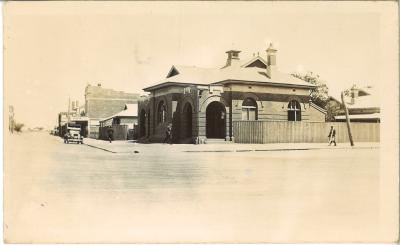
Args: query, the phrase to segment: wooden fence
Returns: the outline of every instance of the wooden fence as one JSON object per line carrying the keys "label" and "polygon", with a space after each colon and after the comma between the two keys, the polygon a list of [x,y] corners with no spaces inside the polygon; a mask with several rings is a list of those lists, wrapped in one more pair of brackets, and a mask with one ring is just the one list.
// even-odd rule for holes
{"label": "wooden fence", "polygon": [[126,125],[111,125],[113,126],[105,127],[100,127],[99,130],[99,139],[105,140],[109,140],[108,135],[109,130],[112,130],[113,132],[113,140],[127,140],[128,138],[128,126]]}
{"label": "wooden fence", "polygon": [[[267,143],[324,143],[328,142],[328,136],[331,125],[336,129],[336,142],[349,142],[347,127],[345,122],[298,122],[276,121],[235,121],[233,124],[233,133],[236,143],[258,143],[262,144]],[[352,122],[351,125],[352,133],[354,142],[379,142],[380,138],[380,123],[362,123]]]}

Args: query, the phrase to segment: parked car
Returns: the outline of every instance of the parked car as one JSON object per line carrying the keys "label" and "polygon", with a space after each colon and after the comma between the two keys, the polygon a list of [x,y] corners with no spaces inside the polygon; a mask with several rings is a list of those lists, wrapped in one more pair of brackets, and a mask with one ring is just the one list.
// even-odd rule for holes
{"label": "parked car", "polygon": [[80,135],[80,130],[74,130],[70,129],[65,140],[65,143],[69,144],[70,142],[74,142],[78,144],[83,144],[83,136]]}

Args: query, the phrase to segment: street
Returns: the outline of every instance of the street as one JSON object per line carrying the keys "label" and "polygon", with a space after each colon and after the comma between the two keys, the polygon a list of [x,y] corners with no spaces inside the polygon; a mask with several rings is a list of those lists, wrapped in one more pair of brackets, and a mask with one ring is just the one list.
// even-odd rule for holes
{"label": "street", "polygon": [[173,152],[174,145],[155,145],[153,152],[125,153],[115,154],[84,145],[64,144],[61,138],[41,133],[23,133],[19,135],[10,135],[5,146],[4,178],[5,240],[15,242],[82,242],[114,243],[129,242],[283,242],[332,241],[373,241],[378,238],[379,214],[379,149],[331,149],[299,151],[241,152]]}

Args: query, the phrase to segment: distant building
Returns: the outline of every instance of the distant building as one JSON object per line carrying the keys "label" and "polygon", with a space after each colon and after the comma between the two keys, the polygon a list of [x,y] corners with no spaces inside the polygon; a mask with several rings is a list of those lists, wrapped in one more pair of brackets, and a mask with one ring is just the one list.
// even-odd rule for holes
{"label": "distant building", "polygon": [[66,132],[67,131],[67,127],[79,127],[80,129],[80,133],[83,137],[87,137],[88,135],[88,119],[85,115],[84,108],[83,106],[79,106],[79,102],[77,101],[71,101],[68,107],[68,111],[66,112],[60,112],[58,115],[58,124],[57,131],[59,135],[59,136],[63,136]]}
{"label": "distant building", "polygon": [[[345,96],[345,102],[349,112],[349,118],[351,122],[380,122],[380,101],[378,91],[371,86],[359,87],[355,85],[348,91],[350,92],[349,96]],[[345,113],[344,112],[344,108],[342,104],[341,99],[331,96],[329,103],[334,106],[338,109],[338,115],[335,116],[335,121],[341,122],[346,121]]]}
{"label": "distant building", "polygon": [[66,125],[68,121],[68,112],[62,112],[58,113],[58,132],[59,136],[63,136],[65,133],[64,125]]}
{"label": "distant building", "polygon": [[107,134],[109,130],[113,130],[114,140],[121,140],[134,139],[136,134],[135,130],[137,127],[138,118],[137,111],[137,104],[126,104],[123,110],[101,121],[100,122],[100,139],[106,140],[108,139]]}
{"label": "distant building", "polygon": [[126,104],[137,104],[137,102],[139,95],[134,93],[126,93],[121,91],[117,91],[101,87],[101,84],[96,85],[98,86],[87,85],[85,92],[85,114],[89,119],[89,137],[94,138],[98,138],[99,134],[100,121],[105,119],[123,110],[124,110]]}
{"label": "distant building", "polygon": [[227,51],[227,62],[222,68],[203,68],[183,66],[172,66],[165,79],[143,90],[150,93],[149,97],[139,99],[139,134],[141,138],[153,142],[161,142],[165,136],[167,125],[172,125],[173,141],[183,143],[204,142],[208,139],[218,139],[228,141],[234,140],[232,122],[237,121],[294,121],[325,122],[325,110],[310,102],[310,90],[316,86],[277,70],[277,51],[271,44],[267,50],[267,57],[255,56],[243,62],[239,58],[240,51],[234,50]]}

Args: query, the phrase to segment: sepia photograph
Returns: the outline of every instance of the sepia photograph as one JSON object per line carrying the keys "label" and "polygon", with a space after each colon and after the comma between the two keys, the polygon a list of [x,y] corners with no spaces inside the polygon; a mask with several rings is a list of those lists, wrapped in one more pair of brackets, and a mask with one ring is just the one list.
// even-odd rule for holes
{"label": "sepia photograph", "polygon": [[397,243],[399,232],[399,35],[398,1],[66,1],[5,1],[3,8],[3,243],[114,243],[377,243]]}

